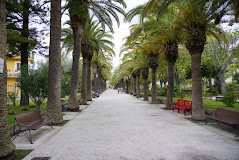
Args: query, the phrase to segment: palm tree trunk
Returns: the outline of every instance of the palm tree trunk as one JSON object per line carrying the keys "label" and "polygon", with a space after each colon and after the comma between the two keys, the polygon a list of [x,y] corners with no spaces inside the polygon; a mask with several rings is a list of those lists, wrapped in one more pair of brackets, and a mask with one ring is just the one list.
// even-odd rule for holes
{"label": "palm tree trunk", "polygon": [[51,3],[51,20],[50,39],[49,60],[48,82],[48,95],[47,108],[46,110],[49,115],[53,118],[53,123],[57,124],[58,123],[62,123],[63,119],[61,103],[61,33],[61,0],[52,0]]}
{"label": "palm tree trunk", "polygon": [[81,104],[86,105],[87,103],[87,63],[88,61],[86,57],[83,57],[83,61],[82,72],[82,79],[81,94]]}
{"label": "palm tree trunk", "polygon": [[74,36],[74,43],[73,60],[71,76],[71,83],[69,100],[67,108],[70,110],[75,111],[79,110],[78,97],[79,79],[79,61],[81,50],[81,42],[84,29],[84,25],[82,25],[78,23],[73,21],[72,23],[72,27]]}
{"label": "palm tree trunk", "polygon": [[91,82],[92,84],[91,77],[91,59],[88,59],[87,64],[87,101],[91,101],[92,100],[91,93],[92,89],[92,85]]}
{"label": "palm tree trunk", "polygon": [[5,7],[5,0],[0,0],[0,57],[4,62],[4,66],[0,66],[0,68],[3,67],[3,74],[0,74],[0,158],[5,157],[9,155],[16,149],[14,144],[13,144],[9,135],[7,121],[8,108],[7,107],[7,78],[6,59],[6,49],[7,35],[6,26]]}
{"label": "palm tree trunk", "polygon": [[147,79],[143,79],[144,81],[144,101],[148,101],[148,88]]}
{"label": "palm tree trunk", "polygon": [[137,82],[136,78],[137,77],[133,78],[133,96],[136,96],[136,80]]}
{"label": "palm tree trunk", "polygon": [[156,85],[156,76],[157,68],[155,67],[156,68],[151,68],[152,70],[152,98],[151,103],[153,104],[157,104],[158,103],[157,100]]}
{"label": "palm tree trunk", "polygon": [[198,53],[191,54],[191,59],[192,77],[192,119],[197,120],[204,120],[205,118],[205,113],[203,107],[202,94],[202,90],[201,67],[201,54],[200,52]]}
{"label": "palm tree trunk", "polygon": [[166,107],[167,109],[171,109],[171,105],[173,104],[173,100],[174,88],[174,66],[175,62],[168,62],[168,85],[167,92]]}
{"label": "palm tree trunk", "polygon": [[140,77],[140,69],[137,69],[136,72],[136,97],[139,98],[140,96],[140,81],[139,83]]}
{"label": "palm tree trunk", "polygon": [[97,88],[98,84],[97,86],[98,79],[96,74],[98,73],[94,74],[94,91],[97,92],[98,92],[98,86]]}

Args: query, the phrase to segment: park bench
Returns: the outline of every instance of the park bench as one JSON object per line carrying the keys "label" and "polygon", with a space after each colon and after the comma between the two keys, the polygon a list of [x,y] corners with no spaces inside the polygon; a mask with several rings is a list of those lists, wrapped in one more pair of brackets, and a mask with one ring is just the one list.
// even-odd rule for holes
{"label": "park bench", "polygon": [[239,111],[228,109],[221,108],[217,108],[213,116],[207,116],[205,123],[206,124],[208,123],[208,119],[212,119],[217,121],[218,123],[221,122],[231,125],[237,126],[236,127],[236,138],[239,134]]}
{"label": "park bench", "polygon": [[[32,144],[31,130],[35,130],[46,124],[48,124],[52,129],[51,123],[53,119],[50,117],[46,115],[42,115],[39,110],[36,110],[14,117],[14,122],[13,135],[15,135],[15,137],[11,140],[14,140],[22,131],[26,137],[30,142]],[[18,131],[16,133],[16,127],[18,127]],[[16,125],[15,123],[16,121]]]}
{"label": "park bench", "polygon": [[172,105],[173,112],[175,107],[176,108],[178,109],[178,113],[180,113],[180,109],[183,110],[184,110],[184,114],[186,117],[186,110],[189,110],[192,115],[192,101],[185,100],[181,99],[179,99],[178,98],[177,103],[176,105]]}

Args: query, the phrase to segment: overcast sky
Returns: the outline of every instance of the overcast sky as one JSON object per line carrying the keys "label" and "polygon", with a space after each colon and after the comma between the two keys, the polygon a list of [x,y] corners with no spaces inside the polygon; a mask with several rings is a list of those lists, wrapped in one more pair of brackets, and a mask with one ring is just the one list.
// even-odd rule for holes
{"label": "overcast sky", "polygon": [[[124,19],[122,15],[120,15],[120,27],[118,28],[117,24],[114,24],[114,31],[115,29],[114,40],[115,48],[116,56],[113,61],[114,67],[116,67],[120,64],[120,60],[119,55],[120,49],[124,42],[123,39],[124,38],[129,35],[129,28],[131,24],[134,24],[139,22],[138,18],[134,18],[130,24],[124,22]],[[148,0],[125,0],[125,1],[127,5],[126,12],[127,12],[132,9],[140,5],[144,4],[148,2]]]}

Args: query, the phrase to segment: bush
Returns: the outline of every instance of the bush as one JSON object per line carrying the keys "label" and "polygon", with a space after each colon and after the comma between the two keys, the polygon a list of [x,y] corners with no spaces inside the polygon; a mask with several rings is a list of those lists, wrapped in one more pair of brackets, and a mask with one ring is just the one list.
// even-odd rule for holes
{"label": "bush", "polygon": [[8,112],[9,115],[14,115],[15,113],[15,111],[13,110],[11,110],[9,111]]}
{"label": "bush", "polygon": [[31,104],[30,106],[29,104],[29,108],[35,108],[37,106],[35,104]]}
{"label": "bush", "polygon": [[31,99],[32,100],[33,100],[39,110],[40,108],[40,106],[45,99],[47,98],[48,80],[48,69],[47,67],[43,67],[37,70],[29,70],[29,74],[25,73],[22,75],[26,75],[28,76],[23,76],[18,79],[18,80],[20,83],[19,87],[22,89],[25,94],[29,94]]}
{"label": "bush", "polygon": [[27,106],[23,106],[21,109],[21,111],[28,111],[29,108]]}
{"label": "bush", "polygon": [[226,107],[233,107],[233,105],[236,101],[237,97],[237,94],[236,93],[232,91],[229,91],[225,93],[224,96],[224,98],[223,96],[221,101],[225,104],[228,106]]}
{"label": "bush", "polygon": [[17,95],[16,95],[15,91],[10,91],[6,93],[8,94],[7,95],[10,100],[13,104],[13,106],[16,106],[16,99]]}
{"label": "bush", "polygon": [[176,94],[181,98],[179,99],[183,99],[186,95],[186,92],[182,91],[180,91]]}
{"label": "bush", "polygon": [[[163,87],[161,91],[161,95],[163,96],[167,96],[167,91],[168,85],[167,85]],[[179,90],[179,88],[176,84],[174,87],[174,96],[176,96]]]}

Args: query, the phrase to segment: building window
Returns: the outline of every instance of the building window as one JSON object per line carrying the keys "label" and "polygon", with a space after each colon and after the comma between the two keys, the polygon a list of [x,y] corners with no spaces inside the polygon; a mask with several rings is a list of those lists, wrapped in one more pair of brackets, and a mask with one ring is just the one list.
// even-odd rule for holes
{"label": "building window", "polygon": [[21,68],[21,63],[17,63],[17,70],[20,70]]}
{"label": "building window", "polygon": [[21,67],[21,61],[15,61],[15,72],[16,72],[20,71]]}

